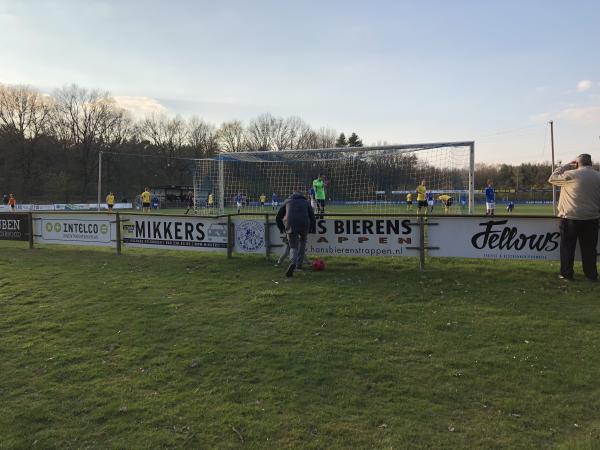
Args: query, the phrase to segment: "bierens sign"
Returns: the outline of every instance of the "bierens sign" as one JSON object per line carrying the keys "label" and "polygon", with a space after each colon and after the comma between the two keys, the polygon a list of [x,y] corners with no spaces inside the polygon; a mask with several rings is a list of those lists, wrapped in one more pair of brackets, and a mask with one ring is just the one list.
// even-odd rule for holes
{"label": "bierens sign", "polygon": [[13,240],[26,241],[29,237],[29,224],[28,215],[24,214],[0,214],[0,240]]}
{"label": "bierens sign", "polygon": [[115,225],[111,223],[111,219],[105,215],[79,215],[75,214],[61,215],[53,215],[39,215],[39,220],[35,220],[36,224],[36,242],[45,243],[72,244],[98,246],[115,246]]}
{"label": "bierens sign", "polygon": [[555,218],[513,218],[500,216],[498,217],[441,217],[431,218],[430,221],[439,225],[429,227],[428,240],[428,246],[440,248],[429,250],[429,256],[444,256],[497,259],[521,259],[554,260],[559,259],[559,248],[560,242],[559,221]]}
{"label": "bierens sign", "polygon": [[[307,253],[317,255],[355,256],[418,256],[419,252],[417,248],[419,244],[419,229],[410,218],[355,218],[353,219],[329,219],[317,220],[316,234],[309,234],[306,249]],[[270,236],[271,243],[283,245],[278,228],[273,225]],[[274,253],[279,253],[283,251],[283,246],[274,248]]]}
{"label": "bierens sign", "polygon": [[121,224],[122,239],[125,246],[132,247],[193,250],[200,251],[225,251],[227,247],[227,224],[221,220],[212,218],[190,218],[163,216],[137,215],[128,215],[124,217],[129,220]]}

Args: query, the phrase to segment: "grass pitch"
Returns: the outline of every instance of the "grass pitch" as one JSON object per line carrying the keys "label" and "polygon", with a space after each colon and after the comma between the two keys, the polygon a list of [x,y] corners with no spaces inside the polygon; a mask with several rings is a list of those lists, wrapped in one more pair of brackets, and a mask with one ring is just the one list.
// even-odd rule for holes
{"label": "grass pitch", "polygon": [[108,251],[56,246],[27,249],[22,243],[0,243],[0,448],[532,448],[536,447],[597,448],[600,443],[600,327],[600,286],[582,281],[562,285],[556,278],[557,263],[431,259],[422,274],[415,259],[328,258],[325,272],[304,272],[289,280],[261,258],[157,251],[129,250],[119,257]]}
{"label": "grass pitch", "polygon": [[[364,206],[342,205],[327,205],[326,211],[329,215],[342,214],[376,214],[380,213],[389,214],[396,214],[402,216],[417,215],[417,208],[415,204],[411,210],[407,210],[406,205],[399,205],[395,206],[385,205],[379,207],[375,205]],[[505,204],[498,204],[494,214],[501,216],[512,215],[520,215],[553,216],[553,211],[552,205],[546,204],[518,204],[512,213],[507,213]],[[278,208],[274,209],[270,206],[256,207],[242,208],[241,213],[261,214],[277,214]],[[151,214],[183,215],[186,212],[185,208],[171,208],[165,209],[152,210]],[[214,209],[200,208],[197,212],[198,215],[214,215],[218,214],[218,210]],[[451,214],[468,214],[468,209],[457,207],[453,207],[450,211]],[[475,204],[475,214],[485,214],[485,204]],[[433,214],[444,214],[444,209],[442,205],[436,203]],[[238,209],[232,208],[226,208],[225,214],[236,214]],[[141,212],[138,210],[119,210],[123,212]],[[193,211],[189,211],[188,214],[193,215]]]}

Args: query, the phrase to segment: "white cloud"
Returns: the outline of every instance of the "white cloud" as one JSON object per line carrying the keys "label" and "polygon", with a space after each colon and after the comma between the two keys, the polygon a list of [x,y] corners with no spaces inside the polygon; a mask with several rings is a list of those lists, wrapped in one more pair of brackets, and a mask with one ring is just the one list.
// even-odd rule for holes
{"label": "white cloud", "polygon": [[118,106],[127,110],[134,116],[139,117],[144,117],[153,114],[160,114],[169,112],[167,108],[155,99],[143,96],[114,96],[113,98]]}
{"label": "white cloud", "polygon": [[577,88],[576,88],[578,92],[583,92],[591,88],[592,86],[592,81],[588,80],[582,80],[577,84]]}
{"label": "white cloud", "polygon": [[584,107],[573,107],[564,109],[554,113],[546,112],[529,117],[532,121],[538,123],[561,119],[566,121],[584,125],[600,125],[600,106],[588,106]]}

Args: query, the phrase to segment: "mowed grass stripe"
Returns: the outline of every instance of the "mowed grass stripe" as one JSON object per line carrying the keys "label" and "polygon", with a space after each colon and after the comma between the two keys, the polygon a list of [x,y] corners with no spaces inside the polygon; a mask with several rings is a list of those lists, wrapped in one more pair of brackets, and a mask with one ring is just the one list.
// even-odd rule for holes
{"label": "mowed grass stripe", "polygon": [[157,251],[129,250],[119,258],[110,251],[45,245],[30,251],[22,243],[0,243],[0,327],[0,448],[58,447],[300,448],[527,448],[545,446],[593,448],[600,436],[600,374],[598,287],[590,283],[559,284],[555,276],[558,263],[429,259],[422,274],[415,259],[328,258],[325,272],[303,272],[290,281],[261,258]]}

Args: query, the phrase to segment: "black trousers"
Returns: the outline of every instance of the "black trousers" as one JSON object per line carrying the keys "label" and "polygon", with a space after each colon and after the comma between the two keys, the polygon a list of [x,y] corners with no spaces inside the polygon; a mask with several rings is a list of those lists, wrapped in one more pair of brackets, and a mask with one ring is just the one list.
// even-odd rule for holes
{"label": "black trousers", "polygon": [[581,253],[583,269],[585,276],[589,279],[595,280],[598,278],[597,265],[597,250],[599,223],[599,219],[589,220],[575,220],[562,218],[560,224],[561,239],[560,246],[560,274],[567,278],[573,278],[573,266],[577,241],[579,241]]}

